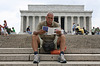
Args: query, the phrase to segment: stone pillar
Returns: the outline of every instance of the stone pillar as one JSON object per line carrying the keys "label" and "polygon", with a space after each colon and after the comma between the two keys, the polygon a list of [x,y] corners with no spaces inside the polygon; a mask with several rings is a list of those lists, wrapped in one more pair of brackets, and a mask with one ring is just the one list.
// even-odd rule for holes
{"label": "stone pillar", "polygon": [[91,33],[92,26],[91,17],[90,15],[89,20],[89,33]]}
{"label": "stone pillar", "polygon": [[39,22],[41,22],[41,16],[39,16]]}
{"label": "stone pillar", "polygon": [[33,23],[32,28],[32,32],[35,31],[35,16],[33,16],[33,20],[32,25]]}
{"label": "stone pillar", "polygon": [[84,16],[84,27],[86,30],[86,16]]}
{"label": "stone pillar", "polygon": [[78,19],[77,25],[78,23],[80,27],[80,16],[77,17]]}
{"label": "stone pillar", "polygon": [[26,21],[27,19],[26,24],[26,29],[29,25],[29,16],[25,17],[27,18]]}
{"label": "stone pillar", "polygon": [[58,18],[59,20],[58,19],[60,26],[61,24],[61,16],[58,16]]}
{"label": "stone pillar", "polygon": [[67,32],[67,16],[65,16],[65,25],[64,23],[65,32]]}
{"label": "stone pillar", "polygon": [[23,22],[24,24],[23,20],[23,16],[21,16],[21,20],[20,31],[21,32],[23,33]]}
{"label": "stone pillar", "polygon": [[73,23],[73,16],[71,16],[71,34],[73,30],[72,31]]}

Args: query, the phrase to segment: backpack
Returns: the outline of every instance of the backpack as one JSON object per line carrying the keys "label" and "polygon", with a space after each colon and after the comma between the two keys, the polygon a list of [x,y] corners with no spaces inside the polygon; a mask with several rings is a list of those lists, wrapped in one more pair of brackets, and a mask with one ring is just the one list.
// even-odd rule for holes
{"label": "backpack", "polygon": [[43,42],[42,46],[45,52],[49,52],[55,49],[55,46],[54,41],[48,40],[50,41],[43,41]]}

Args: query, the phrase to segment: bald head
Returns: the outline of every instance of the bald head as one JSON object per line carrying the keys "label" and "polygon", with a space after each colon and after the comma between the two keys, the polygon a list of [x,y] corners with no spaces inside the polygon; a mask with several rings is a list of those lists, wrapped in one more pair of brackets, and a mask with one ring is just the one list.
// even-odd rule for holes
{"label": "bald head", "polygon": [[47,16],[50,15],[54,16],[53,15],[53,12],[48,12]]}
{"label": "bald head", "polygon": [[54,17],[52,12],[49,12],[46,17],[46,21],[48,25],[51,25],[53,21],[53,19]]}

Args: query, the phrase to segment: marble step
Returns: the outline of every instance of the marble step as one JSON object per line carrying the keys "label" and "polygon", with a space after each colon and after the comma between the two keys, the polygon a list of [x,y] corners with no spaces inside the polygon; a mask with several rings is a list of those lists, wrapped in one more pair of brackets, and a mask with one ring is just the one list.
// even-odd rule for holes
{"label": "marble step", "polygon": [[[100,54],[65,54],[65,58],[69,61],[100,61]],[[28,61],[33,60],[34,54],[0,54],[0,61]],[[57,61],[58,59],[58,57],[59,55],[43,54],[39,54],[40,58],[40,61]]]}
{"label": "marble step", "polygon": [[69,61],[66,63],[61,63],[54,61],[44,61],[42,62],[41,62],[37,65],[40,66],[100,66],[100,60],[99,62],[89,61],[85,61],[87,62],[83,61]]}
{"label": "marble step", "polygon": [[54,61],[41,61],[40,63],[36,64],[35,64],[31,61],[13,61],[9,62],[11,61],[8,61],[4,62],[0,62],[0,66],[100,66],[100,61],[94,61],[96,62],[92,61],[67,61],[67,63],[61,63]]}
{"label": "marble step", "polygon": [[[71,61],[100,61],[100,54],[64,54],[64,55],[66,59],[66,60]],[[40,60],[43,61],[57,61],[58,60],[58,56],[60,55],[56,55],[46,54],[40,54]],[[31,54],[30,56],[30,60],[33,60],[33,56],[35,55]]]}
{"label": "marble step", "polygon": [[[19,53],[24,54],[34,53],[33,49],[31,48],[0,48],[0,54],[7,54],[7,53],[11,54],[9,53],[14,54],[21,54]],[[99,48],[97,49],[84,49],[80,48],[82,49],[74,48],[69,48],[71,49],[68,49],[65,51],[65,55],[66,53],[69,54],[100,54],[100,49]],[[47,52],[44,52],[44,51],[40,49],[38,52],[41,54],[45,54]]]}
{"label": "marble step", "polygon": [[3,61],[0,61],[0,66],[37,66],[37,64],[33,64],[33,62],[31,61],[5,61],[7,62]]}
{"label": "marble step", "polygon": [[0,48],[0,54],[11,54],[9,53],[14,54],[28,54],[33,53],[35,52],[31,49],[33,48]]}
{"label": "marble step", "polygon": [[[99,38],[100,40],[100,35],[66,35],[66,43],[67,49],[78,48],[79,49],[83,49],[81,48],[86,49],[96,49],[100,48],[100,42]],[[32,35],[21,35],[17,34],[19,35],[12,35],[5,37],[0,35],[0,48],[31,48],[32,46],[31,47],[32,41]]]}

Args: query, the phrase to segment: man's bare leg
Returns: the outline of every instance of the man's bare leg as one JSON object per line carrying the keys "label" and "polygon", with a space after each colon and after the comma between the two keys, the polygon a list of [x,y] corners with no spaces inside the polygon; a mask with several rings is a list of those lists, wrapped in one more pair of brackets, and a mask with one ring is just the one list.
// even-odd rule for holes
{"label": "man's bare leg", "polygon": [[59,46],[60,44],[60,54],[58,58],[58,61],[62,63],[66,63],[67,62],[65,58],[64,57],[64,52],[66,44],[65,46],[66,42],[66,40],[65,35],[62,35],[58,38],[57,43]]}
{"label": "man's bare leg", "polygon": [[39,36],[38,35],[34,35],[33,33],[32,38],[32,47],[34,52],[34,56],[33,63],[39,63],[40,61],[38,53],[38,44],[40,44]]}
{"label": "man's bare leg", "polygon": [[57,43],[59,46],[60,44],[60,50],[64,52],[66,44],[66,39],[65,35],[62,35],[58,38]]}
{"label": "man's bare leg", "polygon": [[32,47],[34,52],[37,51],[38,51],[38,44],[40,44],[40,40],[38,35],[34,35],[33,33],[32,38]]}

